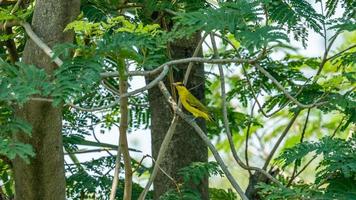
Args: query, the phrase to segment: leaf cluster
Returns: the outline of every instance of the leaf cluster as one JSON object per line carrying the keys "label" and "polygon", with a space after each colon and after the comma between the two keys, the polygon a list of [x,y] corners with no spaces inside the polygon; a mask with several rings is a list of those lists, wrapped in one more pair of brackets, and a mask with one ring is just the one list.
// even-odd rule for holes
{"label": "leaf cluster", "polygon": [[300,183],[294,184],[289,188],[281,187],[277,187],[273,185],[261,184],[259,186],[262,195],[266,196],[267,199],[338,199],[352,199],[356,193],[356,189],[354,186],[354,182],[356,179],[356,161],[355,157],[356,153],[355,144],[356,144],[355,135],[351,137],[347,141],[339,138],[325,137],[316,142],[303,142],[298,144],[291,148],[285,149],[279,156],[277,160],[282,166],[283,169],[296,161],[305,158],[308,154],[312,153],[316,156],[324,156],[317,167],[317,170],[315,182],[311,184]]}

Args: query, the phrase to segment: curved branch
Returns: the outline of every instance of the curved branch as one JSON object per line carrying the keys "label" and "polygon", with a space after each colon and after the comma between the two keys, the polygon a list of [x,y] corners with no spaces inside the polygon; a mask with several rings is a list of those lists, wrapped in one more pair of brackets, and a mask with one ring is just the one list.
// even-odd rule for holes
{"label": "curved branch", "polygon": [[53,58],[54,54],[50,47],[41,40],[33,31],[30,24],[27,22],[20,22],[20,24],[25,30],[27,34],[36,45],[44,51],[46,55],[47,55],[54,60],[53,61],[58,65],[56,66],[60,66],[64,63],[63,62],[60,58],[57,57]]}
{"label": "curved branch", "polygon": [[[267,172],[266,171],[256,167],[250,167],[245,164],[239,157],[235,147],[229,125],[227,113],[226,95],[225,82],[223,69],[222,65],[218,64],[219,71],[220,75],[221,89],[222,111],[223,115],[223,121],[227,136],[231,151],[235,160],[238,164],[240,166],[244,169],[249,170],[253,170],[257,171],[261,173],[274,182],[280,185],[281,185],[278,180],[277,180]],[[213,35],[211,33],[211,40],[214,52],[214,56],[218,58],[218,55],[216,43]]]}
{"label": "curved branch", "polygon": [[317,101],[311,104],[304,104],[300,102],[288,92],[287,91],[271,74],[259,65],[255,63],[254,65],[258,70],[272,81],[277,87],[279,89],[283,92],[286,97],[297,105],[302,108],[310,108],[322,105],[326,103],[327,102],[321,102]]}

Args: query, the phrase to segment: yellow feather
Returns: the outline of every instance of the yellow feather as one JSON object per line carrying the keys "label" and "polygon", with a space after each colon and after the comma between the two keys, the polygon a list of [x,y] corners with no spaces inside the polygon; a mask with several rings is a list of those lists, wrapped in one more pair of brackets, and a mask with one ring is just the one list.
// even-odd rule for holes
{"label": "yellow feather", "polygon": [[209,114],[208,110],[196,97],[192,95],[189,91],[181,82],[178,82],[173,84],[176,88],[178,92],[179,97],[182,103],[182,104],[186,110],[193,114],[194,117],[201,117],[208,121],[212,121],[212,119],[210,115]]}

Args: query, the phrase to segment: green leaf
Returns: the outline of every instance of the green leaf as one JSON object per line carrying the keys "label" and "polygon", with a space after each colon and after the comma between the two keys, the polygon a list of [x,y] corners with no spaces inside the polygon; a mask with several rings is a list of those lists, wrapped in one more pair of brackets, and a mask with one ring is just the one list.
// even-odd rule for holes
{"label": "green leaf", "polygon": [[13,159],[17,156],[18,156],[26,161],[26,163],[29,163],[29,158],[35,156],[35,154],[31,146],[31,145],[13,141],[10,140],[5,138],[1,138],[1,135],[0,138],[0,154],[4,155],[10,159],[12,160]]}
{"label": "green leaf", "polygon": [[215,175],[219,175],[222,176],[223,174],[219,166],[216,162],[210,162],[206,163],[200,162],[195,162],[190,165],[179,170],[178,174],[183,177],[184,183],[188,184],[191,182],[196,185],[200,184],[200,183],[204,178]]}

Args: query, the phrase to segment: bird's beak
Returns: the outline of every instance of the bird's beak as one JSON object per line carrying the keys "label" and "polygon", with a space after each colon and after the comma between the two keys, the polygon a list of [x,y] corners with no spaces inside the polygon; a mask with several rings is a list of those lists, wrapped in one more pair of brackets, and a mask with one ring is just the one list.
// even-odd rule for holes
{"label": "bird's beak", "polygon": [[183,83],[181,82],[174,82],[176,83],[172,83],[172,85],[177,86],[183,86]]}

